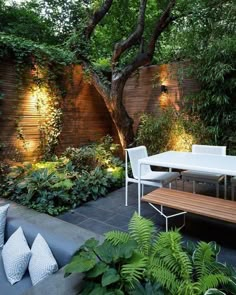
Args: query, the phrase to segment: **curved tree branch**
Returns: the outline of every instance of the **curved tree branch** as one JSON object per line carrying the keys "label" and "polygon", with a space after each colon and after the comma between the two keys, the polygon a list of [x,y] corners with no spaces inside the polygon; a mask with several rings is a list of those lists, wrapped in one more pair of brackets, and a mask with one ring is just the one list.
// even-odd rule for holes
{"label": "curved tree branch", "polygon": [[89,22],[85,30],[85,36],[87,40],[90,39],[91,36],[94,30],[97,25],[103,18],[106,15],[110,8],[113,2],[113,0],[106,0],[102,6],[97,10],[96,10],[92,16],[92,17]]}
{"label": "curved tree branch", "polygon": [[152,35],[149,41],[148,46],[147,53],[149,57],[150,55],[150,59],[152,59],[154,54],[156,42],[158,38],[161,34],[173,20],[173,18],[171,14],[172,10],[174,7],[176,3],[176,0],[171,0],[168,5],[167,7],[161,16],[157,21]]}
{"label": "curved tree branch", "polygon": [[159,38],[161,34],[174,19],[171,13],[176,3],[176,0],[170,0],[168,5],[164,12],[163,12],[161,16],[156,22],[154,29],[147,46],[147,49],[142,52],[139,53],[133,61],[128,65],[117,75],[116,79],[119,79],[121,76],[126,78],[126,79],[136,70],[141,66],[143,66],[151,63],[154,54],[156,42],[158,38]]}
{"label": "curved tree branch", "polygon": [[131,47],[139,42],[140,42],[141,38],[143,34],[145,23],[145,15],[147,0],[140,0],[139,14],[136,28],[126,40],[116,43],[113,54],[112,61],[112,67],[114,68],[116,63],[123,52],[124,52]]}

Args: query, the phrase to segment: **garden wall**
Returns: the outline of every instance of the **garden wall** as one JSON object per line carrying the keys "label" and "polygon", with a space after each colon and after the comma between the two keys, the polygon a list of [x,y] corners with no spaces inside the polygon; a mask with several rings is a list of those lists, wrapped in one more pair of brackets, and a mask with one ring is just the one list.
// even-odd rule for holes
{"label": "garden wall", "polygon": [[[42,136],[39,126],[42,121],[48,119],[46,113],[42,118],[42,111],[40,115],[37,103],[37,97],[47,95],[44,93],[36,93],[31,84],[28,84],[26,78],[24,83],[19,88],[19,80],[17,77],[15,65],[9,61],[5,61],[0,64],[0,93],[4,94],[3,99],[0,99],[0,159],[9,159],[15,161],[22,161],[37,160],[42,154],[42,146],[41,148]],[[107,109],[101,97],[93,87],[82,78],[82,68],[78,66],[73,69],[72,76],[68,73],[66,84],[67,90],[67,95],[62,99],[61,106],[63,114],[62,119],[62,130],[56,150],[57,153],[61,153],[69,146],[77,147],[98,140],[105,135],[109,134],[118,140],[116,135],[114,126],[110,119]]]}
{"label": "garden wall", "polygon": [[[35,96],[30,85],[26,83],[19,88],[15,65],[9,61],[5,61],[0,63],[0,94],[3,93],[4,97],[0,101],[0,154],[2,159],[7,158],[15,161],[30,160],[35,160],[39,158],[42,153],[41,147],[42,137],[39,127],[39,122],[45,119],[39,113]],[[80,146],[95,141],[108,134],[112,135],[118,143],[118,137],[113,123],[107,110],[102,98],[93,86],[87,82],[80,66],[75,66],[71,75],[66,75],[67,79],[66,85],[67,91],[66,96],[62,99],[61,106],[63,112],[62,123],[62,131],[59,137],[59,144],[57,145],[56,152],[61,153],[69,146]],[[130,115],[134,120],[134,129],[136,130],[139,120],[139,116],[144,112],[151,112],[158,113],[165,107],[171,104],[177,109],[181,108],[183,95],[189,94],[198,90],[198,85],[193,79],[187,79],[183,73],[185,66],[184,64],[173,64],[169,65],[143,67],[132,76],[127,82],[124,91],[124,103]],[[161,85],[165,85],[165,92],[161,90]]]}
{"label": "garden wall", "polygon": [[171,105],[178,110],[183,106],[183,102],[182,97],[195,93],[199,90],[199,84],[193,79],[188,77],[186,70],[186,63],[173,63],[168,65],[142,67],[139,71],[132,75],[127,82],[124,91],[124,103],[129,114],[134,120],[134,132],[137,129],[141,113],[150,113],[159,114],[163,108]]}
{"label": "garden wall", "polygon": [[59,153],[63,152],[67,147],[78,147],[98,140],[105,135],[109,134],[118,141],[118,137],[113,123],[101,96],[96,90],[83,76],[82,66],[75,66],[69,81],[67,81],[67,94],[62,102],[63,118],[62,131],[59,137],[59,144],[56,150]]}

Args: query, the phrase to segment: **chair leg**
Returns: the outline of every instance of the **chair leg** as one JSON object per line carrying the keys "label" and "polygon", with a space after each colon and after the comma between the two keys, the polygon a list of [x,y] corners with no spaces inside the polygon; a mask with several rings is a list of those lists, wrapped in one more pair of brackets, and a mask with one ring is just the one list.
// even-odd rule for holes
{"label": "chair leg", "polygon": [[144,193],[144,184],[141,184],[142,191],[141,192],[141,197],[143,197]]}
{"label": "chair leg", "polygon": [[193,181],[193,192],[195,195],[196,191],[196,181]]}
{"label": "chair leg", "polygon": [[227,199],[227,175],[225,175],[224,178],[224,199]]}
{"label": "chair leg", "polygon": [[177,179],[175,179],[175,189],[177,189]]}
{"label": "chair leg", "polygon": [[231,184],[231,200],[234,201],[234,186],[235,185]]}
{"label": "chair leg", "polygon": [[128,206],[128,182],[126,179],[125,192],[125,206]]}
{"label": "chair leg", "polygon": [[186,181],[182,180],[182,189],[184,192],[184,182]]}
{"label": "chair leg", "polygon": [[216,186],[216,197],[219,198],[219,183],[217,183]]}

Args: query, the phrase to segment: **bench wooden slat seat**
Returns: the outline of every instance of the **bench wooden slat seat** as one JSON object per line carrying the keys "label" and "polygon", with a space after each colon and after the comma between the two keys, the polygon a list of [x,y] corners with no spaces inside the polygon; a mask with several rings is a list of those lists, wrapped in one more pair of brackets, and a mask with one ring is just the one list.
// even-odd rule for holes
{"label": "bench wooden slat seat", "polygon": [[[184,211],[187,212],[205,216],[233,223],[236,223],[236,202],[228,200],[220,199],[203,195],[197,194],[181,191],[164,188],[160,188],[155,190],[148,194],[142,197],[142,201],[147,202],[153,205],[158,205]],[[158,210],[164,217],[164,214],[163,214]]]}

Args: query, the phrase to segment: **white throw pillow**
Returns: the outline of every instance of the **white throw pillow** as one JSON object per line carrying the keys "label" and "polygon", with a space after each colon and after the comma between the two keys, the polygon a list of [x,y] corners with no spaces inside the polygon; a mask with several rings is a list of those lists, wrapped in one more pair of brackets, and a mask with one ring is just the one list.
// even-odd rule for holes
{"label": "white throw pillow", "polygon": [[21,280],[24,274],[27,269],[29,261],[31,256],[31,252],[21,227],[19,227],[11,236],[3,247],[2,254],[2,258],[5,271],[7,279],[11,284],[12,285]]}
{"label": "white throw pillow", "polygon": [[4,237],[5,229],[7,214],[8,209],[10,205],[8,203],[7,205],[1,206],[0,209],[0,250],[3,247],[4,243]]}
{"label": "white throw pillow", "polygon": [[32,255],[29,263],[29,267],[28,267],[31,279],[33,285],[35,285],[39,282],[45,278],[58,270],[58,266],[56,261],[47,243],[43,237],[39,234],[38,234],[35,239],[31,248],[31,251]]}

